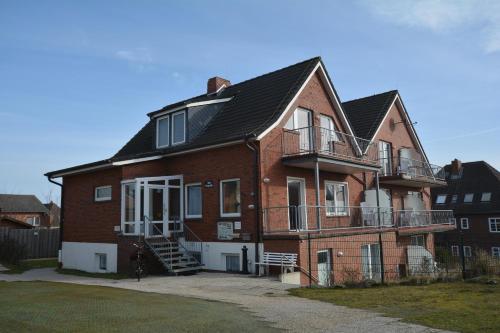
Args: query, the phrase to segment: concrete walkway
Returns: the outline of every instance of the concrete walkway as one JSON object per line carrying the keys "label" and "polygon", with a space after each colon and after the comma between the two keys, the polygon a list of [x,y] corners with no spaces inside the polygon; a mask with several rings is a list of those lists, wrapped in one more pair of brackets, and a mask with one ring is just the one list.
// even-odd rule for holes
{"label": "concrete walkway", "polygon": [[260,278],[222,273],[202,273],[191,276],[169,277],[149,277],[138,282],[132,279],[120,280],[114,280],[58,274],[52,268],[31,270],[19,275],[0,274],[0,280],[11,281],[49,281],[104,286],[150,292],[169,294],[235,303],[240,306],[267,321],[273,322],[273,326],[289,330],[293,332],[321,332],[352,333],[356,332],[377,333],[397,333],[406,332],[417,333],[446,332],[444,331],[401,322],[397,319],[385,317],[369,311],[353,309],[328,303],[300,298],[288,295],[287,289],[295,287],[265,278]]}

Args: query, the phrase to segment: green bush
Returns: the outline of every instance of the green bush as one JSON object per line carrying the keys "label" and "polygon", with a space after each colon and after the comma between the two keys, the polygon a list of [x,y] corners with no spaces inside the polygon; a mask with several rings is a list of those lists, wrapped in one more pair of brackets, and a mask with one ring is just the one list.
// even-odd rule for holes
{"label": "green bush", "polygon": [[10,264],[16,265],[24,258],[26,254],[26,247],[15,240],[11,239],[6,239],[0,242],[0,261]]}

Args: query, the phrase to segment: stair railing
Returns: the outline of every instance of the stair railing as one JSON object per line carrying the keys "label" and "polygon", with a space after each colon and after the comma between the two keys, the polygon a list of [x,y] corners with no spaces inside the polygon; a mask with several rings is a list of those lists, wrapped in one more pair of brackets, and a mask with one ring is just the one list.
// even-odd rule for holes
{"label": "stair railing", "polygon": [[180,242],[178,238],[180,237],[179,233],[174,233],[174,239],[178,242],[179,246],[183,248],[201,267],[202,265],[203,247],[203,243],[200,237],[190,228],[181,220],[177,217],[174,217],[174,226],[179,225],[181,230],[184,237],[184,240],[187,241],[187,236],[188,234],[194,238],[196,242],[200,243],[200,260],[197,259],[193,254],[193,252],[197,252],[188,249]]}
{"label": "stair railing", "polygon": [[[151,220],[148,216],[144,216],[143,221],[144,219],[144,241],[155,255],[166,267],[170,272],[172,269],[173,258],[172,249],[174,245],[164,234],[162,230],[157,227]],[[160,244],[168,244],[170,260],[167,264],[164,260],[161,255],[156,249],[150,239],[161,239],[162,243]],[[162,236],[160,237],[151,238],[151,236],[147,237],[146,234],[150,235],[150,229],[152,227],[156,234]]]}

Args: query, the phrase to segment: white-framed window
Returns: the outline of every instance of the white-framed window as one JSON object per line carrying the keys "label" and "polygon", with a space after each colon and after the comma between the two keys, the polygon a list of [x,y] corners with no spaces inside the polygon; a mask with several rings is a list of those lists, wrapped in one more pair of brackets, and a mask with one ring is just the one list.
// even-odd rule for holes
{"label": "white-framed window", "polygon": [[94,195],[94,200],[97,201],[108,201],[112,199],[112,187],[111,185],[108,185],[104,186],[100,186],[95,188]]}
{"label": "white-framed window", "polygon": [[170,142],[169,140],[170,136],[170,120],[169,115],[165,115],[167,116],[159,117],[156,121],[156,144],[157,148],[161,148],[169,146]]}
{"label": "white-framed window", "polygon": [[424,235],[413,235],[410,237],[411,245],[424,247],[425,249],[425,239]]}
{"label": "white-framed window", "polygon": [[463,247],[464,251],[464,257],[471,257],[472,255],[472,250],[471,246],[465,246]]}
{"label": "white-framed window", "polygon": [[494,218],[490,218],[488,219],[489,223],[489,228],[490,232],[495,233],[499,233],[500,231],[500,217],[496,217]]}
{"label": "white-framed window", "polygon": [[457,223],[456,218],[450,218],[450,224],[454,224],[452,225],[457,226]]}
{"label": "white-framed window", "polygon": [[201,183],[192,183],[185,185],[185,212],[186,218],[202,218],[202,188]]}
{"label": "white-framed window", "polygon": [[172,145],[180,144],[185,142],[186,136],[186,113],[185,111],[181,111],[172,114]]}
{"label": "white-framed window", "polygon": [[458,199],[458,195],[457,194],[453,194],[451,198],[451,203],[457,203]]}
{"label": "white-framed window", "polygon": [[445,204],[447,196],[446,194],[441,194],[436,197],[436,204]]}
{"label": "white-framed window", "polygon": [[392,148],[391,143],[383,141],[379,141],[379,158],[381,166],[381,175],[384,176],[388,176],[392,174]]}
{"label": "white-framed window", "polygon": [[461,229],[469,229],[469,219],[467,218],[460,218],[461,225]]}
{"label": "white-framed window", "polygon": [[333,143],[340,141],[332,118],[328,116],[324,115],[320,115],[320,124],[321,130],[320,128],[321,144],[321,151],[334,152],[334,148]]}
{"label": "white-framed window", "polygon": [[240,184],[240,179],[229,179],[225,180],[220,180],[220,213],[221,217],[239,217],[241,214],[241,207]]}
{"label": "white-framed window", "polygon": [[107,255],[103,253],[96,253],[97,263],[98,265],[98,269],[101,271],[106,271],[107,269]]}
{"label": "white-framed window", "polygon": [[135,234],[135,224],[136,216],[135,218],[136,206],[136,182],[128,182],[126,183],[122,183],[122,194],[121,198],[122,216],[122,230],[123,234]]}
{"label": "white-framed window", "polygon": [[361,255],[362,273],[364,279],[372,279],[378,281],[381,279],[381,269],[380,252],[380,248],[379,244],[375,243],[376,244],[367,244],[361,246]]}
{"label": "white-framed window", "polygon": [[349,214],[348,205],[348,187],[347,183],[336,182],[330,181],[325,181],[325,196],[326,216],[345,216]]}
{"label": "white-framed window", "polygon": [[38,216],[30,216],[32,217],[28,217],[26,220],[27,223],[33,226],[40,226],[40,217]]}
{"label": "white-framed window", "polygon": [[491,192],[483,192],[481,198],[481,202],[490,202],[491,198]]}
{"label": "white-framed window", "polygon": [[492,257],[497,258],[499,258],[500,260],[500,247],[492,247],[491,249],[491,253]]}
{"label": "white-framed window", "polygon": [[452,255],[455,256],[460,256],[459,247],[460,246],[454,245],[451,246]]}
{"label": "white-framed window", "polygon": [[471,203],[473,200],[474,194],[472,193],[467,193],[466,195],[465,193],[464,199],[464,203]]}

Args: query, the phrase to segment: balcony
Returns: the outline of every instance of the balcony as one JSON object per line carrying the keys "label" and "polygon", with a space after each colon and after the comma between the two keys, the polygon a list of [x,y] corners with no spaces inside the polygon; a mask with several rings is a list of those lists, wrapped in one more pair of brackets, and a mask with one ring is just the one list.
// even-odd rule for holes
{"label": "balcony", "polygon": [[445,175],[444,168],[439,166],[430,164],[426,162],[424,157],[416,152],[412,152],[412,158],[400,156],[391,158],[380,158],[381,170],[379,179],[381,184],[386,184],[413,187],[435,187],[446,186]]}
{"label": "balcony", "polygon": [[449,230],[454,229],[453,210],[428,210],[424,211],[402,210],[394,210],[390,208],[378,207],[338,207],[316,206],[283,206],[281,207],[271,207],[263,209],[263,231],[265,235],[289,235],[312,232],[349,233],[355,231],[363,232],[376,231],[382,228],[393,228],[403,234],[427,231],[431,232]]}
{"label": "balcony", "polygon": [[283,130],[282,150],[283,154],[282,160],[284,164],[292,166],[310,169],[314,169],[317,162],[320,170],[349,174],[366,171],[376,171],[380,168],[377,145],[367,140],[349,135],[348,134],[315,126],[311,126],[292,130],[286,129]]}

